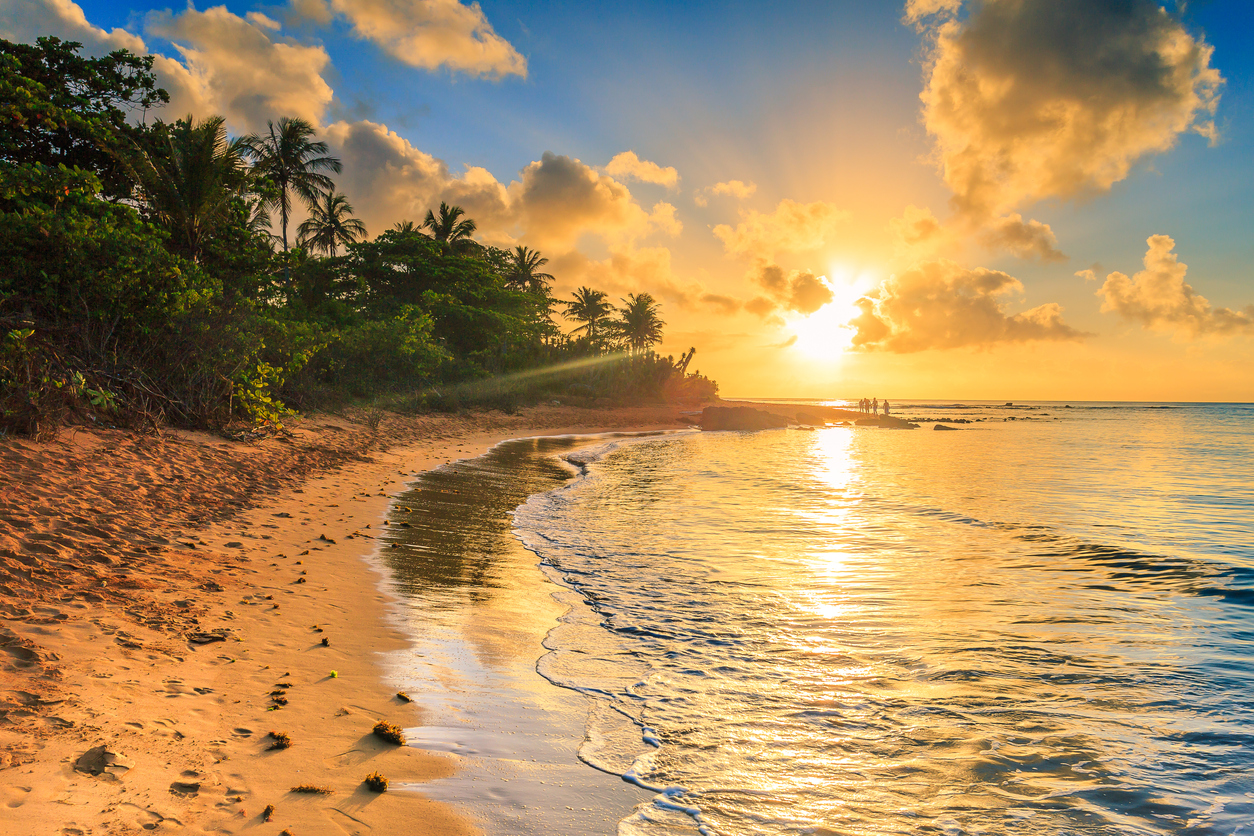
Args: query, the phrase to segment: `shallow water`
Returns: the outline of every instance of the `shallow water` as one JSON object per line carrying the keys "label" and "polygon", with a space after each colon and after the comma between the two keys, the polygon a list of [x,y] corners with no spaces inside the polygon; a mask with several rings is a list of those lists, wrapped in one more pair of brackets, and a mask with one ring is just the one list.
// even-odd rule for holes
{"label": "shallow water", "polygon": [[[512,523],[563,590],[535,571],[534,601],[558,591],[556,610],[530,606],[518,675],[541,703],[557,694],[582,701],[560,709],[567,731],[549,739],[556,759],[565,745],[612,780],[622,775],[648,792],[601,803],[595,822],[524,816],[496,832],[792,834],[814,833],[1231,834],[1254,829],[1254,642],[1254,408],[1238,406],[904,404],[894,413],[984,420],[952,433],[848,428],[672,435],[641,440],[612,440],[565,452],[533,449],[507,465],[508,445],[481,460],[513,473],[524,458],[548,474],[507,495],[488,516],[530,494]],[[473,622],[472,590],[493,590],[493,573],[468,556],[461,601],[417,618],[429,629]],[[500,687],[480,700],[509,714],[520,700]],[[583,470],[577,478],[550,457],[560,452]],[[537,648],[534,640],[564,612],[561,625]],[[426,607],[440,599],[428,589],[415,599]],[[460,553],[488,555],[492,553],[473,543]]]}

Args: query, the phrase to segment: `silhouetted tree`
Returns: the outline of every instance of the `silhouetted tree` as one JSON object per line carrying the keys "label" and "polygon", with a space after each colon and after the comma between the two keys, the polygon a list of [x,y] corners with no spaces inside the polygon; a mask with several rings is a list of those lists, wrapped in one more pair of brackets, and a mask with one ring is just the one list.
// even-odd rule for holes
{"label": "silhouetted tree", "polygon": [[509,273],[506,281],[509,287],[539,294],[546,293],[550,283],[555,279],[551,274],[540,272],[539,268],[548,263],[548,259],[541,256],[539,252],[520,245],[510,254]]}
{"label": "silhouetted tree", "polygon": [[618,310],[619,316],[614,324],[615,328],[634,354],[645,350],[661,341],[664,323],[659,316],[660,306],[649,293],[630,294],[623,300],[624,306]]}
{"label": "silhouetted tree", "polygon": [[310,207],[311,216],[297,227],[298,243],[314,251],[321,251],[334,258],[338,245],[346,245],[364,239],[367,233],[364,223],[352,216],[353,208],[344,195],[329,191]]}
{"label": "silhouetted tree", "polygon": [[591,340],[596,341],[601,335],[604,326],[613,310],[606,293],[583,286],[572,294],[572,299],[559,302],[565,307],[564,317],[583,324],[573,329],[572,333],[582,332]]}
{"label": "silhouetted tree", "polygon": [[462,219],[466,212],[461,207],[449,205],[442,201],[439,207],[439,215],[429,209],[421,228],[430,230],[433,238],[442,243],[455,252],[465,252],[476,244],[471,239],[478,227],[472,219]]}
{"label": "silhouetted tree", "polygon": [[328,146],[324,141],[312,141],[315,131],[312,125],[303,119],[283,117],[277,123],[269,122],[266,135],[249,135],[242,140],[247,154],[255,160],[254,173],[267,179],[276,187],[268,198],[270,206],[279,212],[281,224],[281,238],[284,250],[288,249],[288,224],[292,209],[292,196],[296,195],[312,207],[323,193],[333,190],[335,184],[324,171],[340,172],[342,167],[340,159],[328,155]]}

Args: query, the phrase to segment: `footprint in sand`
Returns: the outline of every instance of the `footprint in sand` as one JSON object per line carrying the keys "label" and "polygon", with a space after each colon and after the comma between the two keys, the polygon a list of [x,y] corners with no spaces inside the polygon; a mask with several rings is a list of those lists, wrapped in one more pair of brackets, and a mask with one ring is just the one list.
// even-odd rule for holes
{"label": "footprint in sand", "polygon": [[22,806],[27,800],[32,790],[32,787],[24,787],[14,786],[3,789],[4,807],[14,809]]}
{"label": "footprint in sand", "polygon": [[240,727],[232,730],[235,735],[246,738],[251,736],[253,733],[253,731],[249,729]]}

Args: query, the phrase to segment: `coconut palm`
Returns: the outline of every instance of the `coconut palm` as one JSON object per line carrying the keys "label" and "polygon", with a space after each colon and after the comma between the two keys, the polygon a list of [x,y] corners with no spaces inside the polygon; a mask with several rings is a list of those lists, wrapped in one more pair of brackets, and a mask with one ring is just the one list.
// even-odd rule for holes
{"label": "coconut palm", "polygon": [[139,199],[151,217],[171,231],[176,245],[198,260],[204,239],[231,217],[234,200],[246,191],[248,180],[241,141],[228,141],[223,116],[208,117],[197,124],[190,115],[169,125],[159,122],[155,127],[156,143],[146,152],[136,147],[124,159],[139,183]]}
{"label": "coconut palm", "polygon": [[541,256],[539,252],[520,245],[510,255],[509,267],[510,271],[507,281],[507,286],[537,294],[546,294],[550,283],[555,279],[551,274],[539,272],[539,268],[548,263],[548,259]]}
{"label": "coconut palm", "polygon": [[418,231],[418,228],[413,221],[409,220],[395,222],[391,230],[403,234],[412,234]]}
{"label": "coconut palm", "polygon": [[464,251],[476,245],[471,239],[477,228],[476,222],[469,219],[461,219],[466,214],[461,207],[449,205],[441,201],[438,217],[433,211],[429,210],[421,227],[430,230],[433,238],[445,244],[454,251]]}
{"label": "coconut palm", "polygon": [[630,294],[623,300],[624,306],[618,310],[619,318],[614,324],[615,328],[629,347],[633,354],[645,350],[661,341],[664,323],[659,316],[660,306],[649,293]]}
{"label": "coconut palm", "polygon": [[328,154],[328,146],[325,142],[311,140],[316,130],[304,119],[283,117],[276,123],[270,121],[265,135],[248,135],[242,142],[247,154],[254,159],[254,174],[269,180],[276,187],[268,197],[270,207],[279,211],[281,225],[281,238],[284,250],[288,250],[288,225],[292,210],[292,196],[296,195],[312,207],[323,193],[330,192],[335,185],[325,171],[339,173],[342,169],[341,160]]}
{"label": "coconut palm", "polygon": [[299,225],[297,232],[299,243],[311,250],[323,252],[334,258],[338,245],[345,245],[364,239],[367,234],[364,223],[351,215],[354,210],[345,195],[328,191],[315,203],[310,206],[310,217]]}
{"label": "coconut palm", "polygon": [[583,286],[572,293],[572,299],[559,302],[565,307],[564,317],[583,324],[573,329],[572,333],[584,332],[586,336],[595,341],[601,334],[613,309],[606,293]]}

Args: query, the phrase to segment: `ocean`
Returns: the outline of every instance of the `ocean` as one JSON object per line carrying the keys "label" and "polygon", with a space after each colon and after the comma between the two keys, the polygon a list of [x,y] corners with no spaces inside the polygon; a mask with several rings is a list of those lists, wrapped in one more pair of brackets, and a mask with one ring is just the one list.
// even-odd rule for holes
{"label": "ocean", "polygon": [[394,614],[415,641],[390,660],[390,676],[423,697],[424,725],[408,732],[414,744],[458,757],[458,775],[420,788],[475,815],[489,834],[1167,834],[1254,834],[1254,405],[902,402],[894,415],[945,420],[959,432],[848,427],[523,439],[423,476],[394,507],[382,558],[404,603]]}

